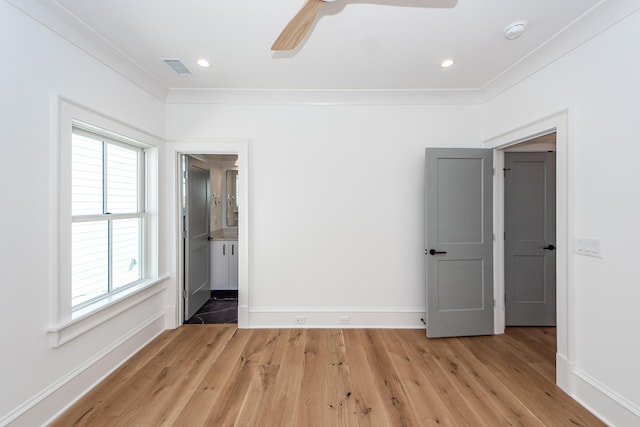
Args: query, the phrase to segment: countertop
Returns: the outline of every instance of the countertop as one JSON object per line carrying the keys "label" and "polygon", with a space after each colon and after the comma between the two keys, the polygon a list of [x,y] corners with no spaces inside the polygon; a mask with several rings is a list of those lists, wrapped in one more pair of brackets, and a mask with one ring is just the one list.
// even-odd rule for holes
{"label": "countertop", "polygon": [[223,232],[222,230],[218,230],[210,233],[209,238],[210,241],[237,241],[238,237],[237,232],[232,233],[230,232]]}

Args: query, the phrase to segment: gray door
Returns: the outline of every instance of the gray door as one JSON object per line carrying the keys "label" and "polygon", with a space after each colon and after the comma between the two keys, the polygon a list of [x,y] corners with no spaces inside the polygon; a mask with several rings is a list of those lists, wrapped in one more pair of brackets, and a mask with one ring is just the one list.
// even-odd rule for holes
{"label": "gray door", "polygon": [[505,153],[505,317],[507,326],[556,326],[556,309],[555,196],[555,152],[528,153],[524,152]]}
{"label": "gray door", "polygon": [[209,214],[209,172],[204,164],[196,159],[187,156],[186,163],[185,186],[184,190],[185,198],[183,223],[184,227],[185,281],[185,301],[184,305],[185,321],[190,318],[210,299],[210,287],[209,283],[210,269]]}
{"label": "gray door", "polygon": [[427,290],[427,337],[482,335],[494,334],[493,309],[493,268],[492,196],[493,182],[492,151],[480,149],[460,149],[426,148],[426,228]]}

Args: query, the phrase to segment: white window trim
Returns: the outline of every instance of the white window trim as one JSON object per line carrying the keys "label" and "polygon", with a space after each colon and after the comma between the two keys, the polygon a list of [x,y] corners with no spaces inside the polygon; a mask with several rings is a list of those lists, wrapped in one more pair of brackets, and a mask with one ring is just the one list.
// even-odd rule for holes
{"label": "white window trim", "polygon": [[[51,217],[49,242],[50,262],[49,268],[51,280],[50,299],[50,322],[47,328],[52,346],[57,347],[98,326],[106,321],[164,290],[164,278],[158,278],[158,148],[163,140],[58,96],[54,96],[52,100],[54,114],[52,120],[52,134],[50,158],[51,177],[49,185]],[[147,220],[145,231],[145,245],[144,262],[146,266],[146,279],[122,291],[110,295],[76,310],[72,310],[71,303],[71,151],[72,126],[79,124],[83,128],[89,130],[93,127],[103,134],[113,133],[118,139],[122,139],[121,135],[126,135],[136,145],[144,147],[146,151],[146,187],[145,191]]]}

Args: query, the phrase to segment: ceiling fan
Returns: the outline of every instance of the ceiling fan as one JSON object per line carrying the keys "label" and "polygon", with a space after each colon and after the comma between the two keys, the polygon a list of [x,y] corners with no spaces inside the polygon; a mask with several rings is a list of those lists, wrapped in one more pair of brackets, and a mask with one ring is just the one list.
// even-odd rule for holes
{"label": "ceiling fan", "polygon": [[[270,49],[274,51],[287,51],[295,49],[308,33],[317,17],[320,10],[325,3],[331,3],[337,0],[306,0],[305,4],[286,26],[274,43]],[[452,8],[457,4],[458,0],[345,0],[341,3],[362,3],[379,4],[408,7]]]}
{"label": "ceiling fan", "polygon": [[273,44],[270,50],[277,51],[282,51],[293,50],[304,38],[311,27],[323,3],[336,1],[334,0],[306,0],[306,3],[287,25]]}

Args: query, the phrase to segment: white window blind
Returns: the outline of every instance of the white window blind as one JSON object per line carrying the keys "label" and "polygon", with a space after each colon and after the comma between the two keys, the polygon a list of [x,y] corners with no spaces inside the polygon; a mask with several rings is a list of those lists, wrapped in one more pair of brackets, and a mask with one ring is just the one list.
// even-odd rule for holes
{"label": "white window blind", "polygon": [[144,272],[143,258],[144,246],[143,232],[146,218],[144,198],[144,149],[97,133],[74,127],[72,134],[71,156],[72,160],[71,182],[72,210],[72,267],[71,271],[72,291],[72,308],[78,308],[137,283],[143,278]]}

